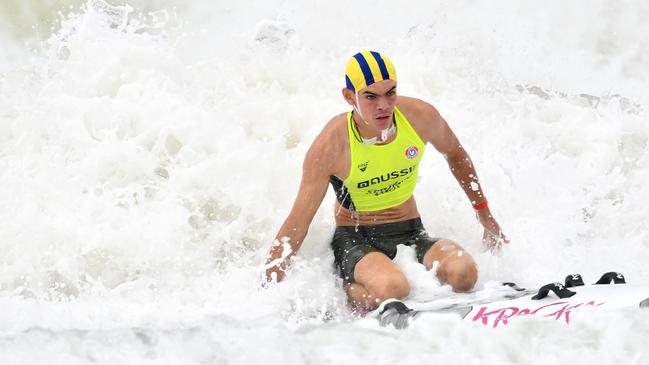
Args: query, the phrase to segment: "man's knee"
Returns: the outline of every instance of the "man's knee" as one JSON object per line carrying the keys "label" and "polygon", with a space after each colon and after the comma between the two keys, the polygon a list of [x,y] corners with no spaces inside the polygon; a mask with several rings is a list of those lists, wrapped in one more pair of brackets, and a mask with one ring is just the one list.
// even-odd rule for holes
{"label": "man's knee", "polygon": [[405,276],[401,275],[390,275],[379,281],[378,280],[374,287],[370,289],[374,297],[382,301],[389,298],[395,298],[400,299],[404,298],[408,296],[410,292],[410,286]]}
{"label": "man's knee", "polygon": [[356,281],[365,287],[374,301],[378,300],[378,302],[390,298],[403,298],[409,295],[410,291],[410,286],[406,278],[403,274],[388,257],[381,253],[375,252],[371,252],[358,262],[354,270],[354,276]]}
{"label": "man's knee", "polygon": [[477,281],[477,266],[475,262],[468,254],[467,257],[459,257],[451,258],[443,262],[438,272],[440,274],[440,279],[446,283],[452,286],[453,290],[461,292],[464,291],[468,291],[472,289]]}

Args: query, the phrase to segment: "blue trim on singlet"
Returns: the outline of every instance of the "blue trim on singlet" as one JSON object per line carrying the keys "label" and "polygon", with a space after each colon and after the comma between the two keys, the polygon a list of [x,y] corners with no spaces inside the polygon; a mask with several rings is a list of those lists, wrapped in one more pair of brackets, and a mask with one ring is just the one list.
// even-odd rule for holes
{"label": "blue trim on singlet", "polygon": [[343,181],[337,177],[331,174],[329,181],[335,193],[337,199],[341,206],[349,210],[355,210],[355,207],[352,198],[347,189],[344,185]]}

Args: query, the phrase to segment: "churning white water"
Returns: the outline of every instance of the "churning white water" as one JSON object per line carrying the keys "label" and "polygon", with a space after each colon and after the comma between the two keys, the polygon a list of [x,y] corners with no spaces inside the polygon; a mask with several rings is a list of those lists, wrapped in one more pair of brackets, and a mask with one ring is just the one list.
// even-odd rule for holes
{"label": "churning white water", "polygon": [[[406,4],[390,1],[194,1],[70,2],[6,1],[0,7],[0,255],[0,363],[70,364],[375,363],[385,364],[426,362],[575,364],[648,362],[649,312],[597,313],[567,325],[533,318],[495,329],[464,322],[452,315],[420,317],[408,330],[382,329],[374,319],[355,319],[347,307],[328,244],[334,227],[331,191],[317,215],[287,281],[268,289],[260,289],[263,259],[296,194],[304,152],[328,119],[349,109],[341,97],[344,63],[356,51],[369,48],[387,54],[398,68],[400,94],[418,97],[436,105],[472,156],[493,211],[511,242],[498,257],[481,251],[481,231],[470,206],[441,157],[430,147],[421,165],[416,198],[429,234],[458,240],[480,264],[479,290],[493,281],[515,281],[530,288],[578,272],[592,282],[604,271],[622,271],[630,282],[649,283],[649,87],[649,4],[642,1],[419,1]],[[450,292],[414,261],[412,250],[402,249],[396,260],[413,282],[412,297],[432,297]]]}

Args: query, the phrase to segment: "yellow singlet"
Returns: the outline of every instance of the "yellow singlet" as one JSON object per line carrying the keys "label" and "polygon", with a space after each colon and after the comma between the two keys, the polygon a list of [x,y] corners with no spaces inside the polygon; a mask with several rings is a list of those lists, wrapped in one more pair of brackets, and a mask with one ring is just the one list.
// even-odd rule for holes
{"label": "yellow singlet", "polygon": [[403,114],[395,106],[394,113],[394,120],[397,130],[396,138],[388,144],[367,145],[362,143],[360,135],[349,112],[347,116],[351,158],[350,172],[348,176],[343,182],[333,175],[330,180],[339,201],[346,208],[358,211],[377,211],[397,206],[409,199],[412,195],[416,185],[418,173],[418,166],[424,152],[425,144],[421,139]]}

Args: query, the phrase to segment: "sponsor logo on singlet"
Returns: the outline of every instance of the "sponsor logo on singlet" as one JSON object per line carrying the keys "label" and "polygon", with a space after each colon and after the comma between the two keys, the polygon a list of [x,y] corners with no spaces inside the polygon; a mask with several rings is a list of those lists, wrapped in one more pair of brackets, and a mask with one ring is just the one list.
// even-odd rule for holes
{"label": "sponsor logo on singlet", "polygon": [[409,146],[405,151],[405,156],[409,159],[413,159],[417,157],[419,152],[417,147],[415,146]]}
{"label": "sponsor logo on singlet", "polygon": [[362,172],[363,172],[367,169],[368,163],[368,161],[367,161],[363,163],[358,165],[359,170]]}
{"label": "sponsor logo on singlet", "polygon": [[[414,171],[416,165],[399,170],[397,170],[371,178],[372,179],[362,181],[357,184],[357,188],[362,189],[377,184],[409,175]],[[399,183],[395,186],[398,187]]]}
{"label": "sponsor logo on singlet", "polygon": [[386,187],[381,189],[369,189],[367,190],[367,194],[375,196],[379,196],[390,192],[398,189],[405,179],[403,180],[398,180]]}

